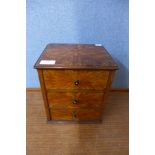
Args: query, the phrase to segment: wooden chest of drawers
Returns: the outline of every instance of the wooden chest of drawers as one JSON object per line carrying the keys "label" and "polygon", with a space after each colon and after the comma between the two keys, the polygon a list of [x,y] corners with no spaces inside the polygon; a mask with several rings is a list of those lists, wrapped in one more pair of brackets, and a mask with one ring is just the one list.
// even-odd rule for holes
{"label": "wooden chest of drawers", "polygon": [[62,122],[97,122],[102,120],[102,111],[104,104],[105,97],[109,91],[115,72],[118,68],[112,58],[103,46],[100,46],[92,44],[48,44],[43,52],[37,61],[34,67],[37,69],[39,77],[45,107],[48,121],[55,122],[61,121]]}

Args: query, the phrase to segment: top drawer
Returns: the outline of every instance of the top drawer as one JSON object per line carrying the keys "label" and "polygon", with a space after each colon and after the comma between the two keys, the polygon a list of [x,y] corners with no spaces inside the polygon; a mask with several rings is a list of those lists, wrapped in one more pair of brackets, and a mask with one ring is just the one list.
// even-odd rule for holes
{"label": "top drawer", "polygon": [[109,71],[97,70],[90,71],[88,70],[43,70],[43,74],[45,83],[46,89],[90,89],[103,90],[106,86],[109,74]]}

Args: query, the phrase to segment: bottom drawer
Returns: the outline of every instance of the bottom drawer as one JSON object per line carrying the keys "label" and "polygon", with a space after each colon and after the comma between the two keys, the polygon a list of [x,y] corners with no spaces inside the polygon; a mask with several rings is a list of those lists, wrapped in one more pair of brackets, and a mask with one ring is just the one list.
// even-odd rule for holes
{"label": "bottom drawer", "polygon": [[50,109],[51,117],[52,120],[101,120],[102,114],[101,110],[99,109]]}

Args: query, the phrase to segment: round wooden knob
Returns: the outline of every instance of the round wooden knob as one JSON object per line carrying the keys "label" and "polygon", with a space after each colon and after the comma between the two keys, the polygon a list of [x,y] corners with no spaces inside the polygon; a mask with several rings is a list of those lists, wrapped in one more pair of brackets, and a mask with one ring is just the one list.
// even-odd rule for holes
{"label": "round wooden knob", "polygon": [[74,81],[75,86],[76,85],[79,85],[80,81],[78,80]]}
{"label": "round wooden knob", "polygon": [[78,104],[79,100],[75,99],[75,101],[74,99],[72,103],[74,104]]}
{"label": "round wooden knob", "polygon": [[72,116],[74,117],[72,118],[77,118],[77,116],[76,112],[73,112]]}

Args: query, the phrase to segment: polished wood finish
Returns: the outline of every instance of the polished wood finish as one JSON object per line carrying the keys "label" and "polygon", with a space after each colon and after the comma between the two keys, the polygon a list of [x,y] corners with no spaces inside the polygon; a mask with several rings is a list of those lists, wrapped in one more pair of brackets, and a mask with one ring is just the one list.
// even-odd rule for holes
{"label": "polished wood finish", "polygon": [[50,109],[51,111],[51,116],[52,120],[59,120],[57,121],[62,120],[86,120],[84,121],[91,120],[100,120],[101,116],[101,110],[99,109],[73,109],[69,108],[71,109],[67,108],[69,109]]}
{"label": "polished wood finish", "polygon": [[47,99],[47,97],[45,89],[45,85],[43,77],[42,73],[43,75],[42,71],[43,72],[42,70],[38,70],[38,73],[41,87],[43,99],[44,99],[44,105],[46,110],[47,120],[51,120],[50,115],[49,105]]}
{"label": "polished wood finish", "polygon": [[46,89],[73,89],[75,87],[74,84],[74,80],[76,80],[75,75],[74,76],[75,72],[71,70],[43,70],[44,78],[46,86]]}
{"label": "polished wood finish", "polygon": [[[107,51],[103,46],[95,46],[95,44],[48,44],[39,58],[36,63],[34,67],[38,69],[83,69],[106,69],[110,70],[110,69],[114,70],[119,68],[117,66],[116,64],[110,55]],[[42,60],[56,60],[56,63],[53,65],[41,65],[40,62]]]}
{"label": "polished wood finish", "polygon": [[[108,91],[113,92],[129,92],[129,88],[110,88],[110,90]],[[33,87],[29,87],[25,89],[27,90],[25,91],[30,91],[35,92],[33,91],[37,92],[35,91],[40,91],[40,88],[35,87],[31,88]]]}
{"label": "polished wood finish", "polygon": [[42,95],[40,91],[30,91],[28,88],[27,95],[27,107],[26,105],[27,111],[27,117],[26,121],[27,121],[26,131],[27,155],[129,155],[129,148],[128,144],[129,138],[128,132],[129,126],[129,115],[128,93],[123,91],[124,92],[110,92],[108,97],[105,102],[103,113],[103,122],[96,124],[80,124],[76,124],[68,120],[66,123],[71,122],[70,124],[62,124],[58,124],[56,120],[54,125],[54,121],[50,122],[52,123],[47,123],[46,118],[46,114],[43,100]]}
{"label": "polished wood finish", "polygon": [[[39,77],[42,90],[45,107],[48,121],[53,121],[57,120],[62,121],[70,120],[75,121],[92,121],[96,120],[100,121],[102,113],[102,107],[104,104],[104,100],[108,93],[114,77],[115,72],[118,68],[112,58],[105,49],[105,48],[101,46],[76,44],[49,44],[45,49],[39,58],[34,67],[38,70]],[[49,65],[45,64],[40,64],[40,60],[49,60],[51,59],[56,61],[56,63]],[[95,109],[98,108],[98,110]]]}
{"label": "polished wood finish", "polygon": [[89,71],[91,70],[87,71],[89,70],[85,71],[78,71],[77,74],[77,78],[80,82],[78,86],[78,89],[90,89],[103,90],[106,86],[108,79],[109,75],[109,71],[105,71],[101,70],[100,71],[96,70],[98,71],[95,70],[91,71],[93,70]]}
{"label": "polished wood finish", "polygon": [[[92,89],[103,90],[106,86],[109,74],[109,71],[100,71],[96,70],[92,71],[88,70],[79,70],[81,71],[73,70],[43,70],[44,78],[46,86],[46,89]],[[75,83],[78,79],[79,83],[79,84],[76,85]]]}
{"label": "polished wood finish", "polygon": [[104,95],[104,93],[98,92],[99,93],[89,92],[60,92],[62,93],[57,92],[53,92],[51,93],[47,93],[47,95],[49,106],[54,107],[75,107],[73,108],[78,107],[96,106],[101,106],[103,97]]}

